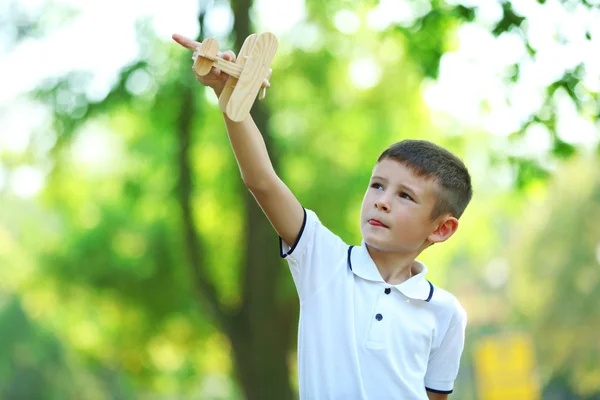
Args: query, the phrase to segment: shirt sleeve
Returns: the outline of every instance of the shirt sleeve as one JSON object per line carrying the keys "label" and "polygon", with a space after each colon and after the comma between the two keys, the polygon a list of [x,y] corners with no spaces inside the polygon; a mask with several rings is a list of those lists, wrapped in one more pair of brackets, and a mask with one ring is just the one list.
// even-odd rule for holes
{"label": "shirt sleeve", "polygon": [[304,220],[299,234],[295,242],[291,246],[279,238],[280,248],[280,256],[287,260],[301,302],[311,294],[317,292],[330,281],[344,264],[348,247],[344,241],[324,226],[313,211],[304,209]]}
{"label": "shirt sleeve", "polygon": [[455,381],[459,370],[460,360],[464,347],[465,334],[467,319],[467,314],[456,300],[457,308],[452,318],[448,328],[438,348],[431,353],[425,378],[425,385],[426,389],[433,392],[447,394],[452,393]]}

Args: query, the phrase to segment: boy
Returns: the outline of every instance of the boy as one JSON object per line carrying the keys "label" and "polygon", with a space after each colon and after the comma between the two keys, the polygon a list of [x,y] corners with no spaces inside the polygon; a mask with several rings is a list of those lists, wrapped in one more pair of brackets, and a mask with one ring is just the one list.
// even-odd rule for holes
{"label": "boy", "polygon": [[[238,124],[224,116],[227,130],[244,182],[279,235],[281,256],[288,260],[300,300],[300,318],[298,340],[298,361],[300,396],[306,399],[400,399],[406,400],[445,399],[452,391],[463,349],[466,315],[455,297],[425,280],[427,267],[415,258],[431,244],[444,242],[457,230],[459,218],[471,199],[472,190],[468,171],[459,159],[444,149],[426,141],[404,141],[390,146],[378,159],[362,204],[360,226],[363,239],[361,246],[349,246],[321,224],[315,213],[303,207],[273,169],[262,137],[250,116]],[[208,76],[196,78],[220,95],[227,76],[214,69]],[[175,34],[173,40],[193,51],[200,43]],[[236,55],[227,51],[220,57],[233,62]]]}

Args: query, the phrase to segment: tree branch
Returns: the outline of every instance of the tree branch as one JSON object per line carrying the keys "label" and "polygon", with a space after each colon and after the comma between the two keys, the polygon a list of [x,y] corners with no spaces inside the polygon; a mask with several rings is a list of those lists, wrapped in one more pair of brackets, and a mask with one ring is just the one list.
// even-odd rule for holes
{"label": "tree branch", "polygon": [[195,103],[192,88],[184,86],[182,90],[182,100],[177,128],[177,135],[179,143],[178,156],[179,171],[178,190],[178,198],[182,213],[182,220],[184,232],[185,248],[189,265],[191,269],[196,293],[200,301],[204,302],[214,320],[220,323],[223,329],[227,331],[230,327],[229,316],[219,300],[217,290],[210,280],[207,271],[200,240],[197,233],[192,212],[191,198],[192,194],[192,173],[190,163],[190,151],[192,123]]}

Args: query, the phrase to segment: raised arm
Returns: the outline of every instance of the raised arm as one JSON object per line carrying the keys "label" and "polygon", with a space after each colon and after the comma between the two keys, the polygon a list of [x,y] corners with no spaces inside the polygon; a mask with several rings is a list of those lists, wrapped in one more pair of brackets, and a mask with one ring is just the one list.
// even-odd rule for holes
{"label": "raised arm", "polygon": [[[277,175],[273,167],[263,138],[251,116],[240,122],[234,122],[223,114],[231,145],[238,164],[243,182],[253,195],[279,236],[290,246],[294,244],[302,226],[304,215],[303,208],[291,191]],[[199,82],[212,88],[219,97],[226,81],[227,75],[214,68],[209,74],[203,77],[196,77]],[[200,44],[193,40],[179,35],[172,35],[175,41],[193,52]],[[220,55],[224,60],[235,61],[235,55],[229,51]]]}

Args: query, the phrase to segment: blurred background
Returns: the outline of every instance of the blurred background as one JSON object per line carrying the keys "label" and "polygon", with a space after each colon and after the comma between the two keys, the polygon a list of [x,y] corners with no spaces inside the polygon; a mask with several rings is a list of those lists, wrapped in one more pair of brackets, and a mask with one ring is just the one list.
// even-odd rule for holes
{"label": "blurred background", "polygon": [[360,244],[359,209],[375,159],[389,144],[407,138],[428,139],[462,156],[472,173],[475,195],[453,239],[422,254],[432,282],[454,293],[470,315],[460,374],[451,398],[463,400],[600,399],[600,68],[600,2],[596,0],[329,0],[134,1],[4,0],[0,4],[0,399],[285,399],[297,397],[296,347],[298,300],[286,263],[279,258],[278,238],[241,183],[214,94],[194,81],[191,53],[170,40],[173,32],[196,38],[215,37],[222,48],[237,51],[249,33],[271,31],[280,38],[267,97],[251,111],[268,145],[275,168],[305,207],[315,210],[325,224],[350,244]]}

